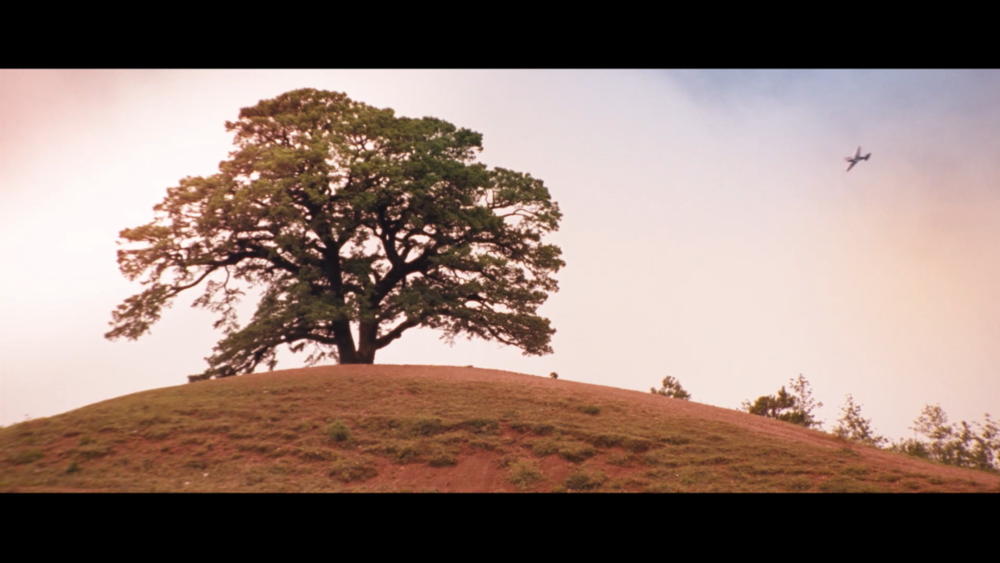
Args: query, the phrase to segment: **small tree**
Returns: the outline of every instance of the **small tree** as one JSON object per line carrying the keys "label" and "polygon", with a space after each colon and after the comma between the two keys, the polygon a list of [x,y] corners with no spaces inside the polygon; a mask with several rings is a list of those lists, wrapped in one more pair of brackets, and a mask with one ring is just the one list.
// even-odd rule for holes
{"label": "small tree", "polygon": [[888,440],[882,436],[876,434],[871,427],[871,420],[861,417],[861,406],[854,403],[852,395],[848,394],[846,398],[846,403],[842,410],[842,415],[838,420],[838,424],[833,431],[838,437],[881,448]]}
{"label": "small tree", "polygon": [[914,423],[912,430],[931,439],[930,450],[932,457],[945,461],[948,457],[946,453],[948,440],[952,437],[953,430],[948,424],[948,417],[939,405],[925,405],[924,409]]}
{"label": "small tree", "polygon": [[816,420],[812,413],[816,409],[824,405],[820,402],[815,402],[812,398],[812,392],[806,379],[800,374],[797,379],[790,380],[789,385],[792,389],[792,393],[787,392],[784,386],[775,395],[761,396],[753,403],[744,400],[740,408],[748,413],[788,422],[810,428],[821,428],[823,423]]}
{"label": "small tree", "polygon": [[[973,443],[971,448],[970,465],[974,468],[1000,471],[1000,426],[991,420],[990,416],[987,412],[984,416],[984,423],[980,428],[981,432],[977,435],[971,435],[970,438]],[[963,440],[969,428],[963,420]]]}
{"label": "small tree", "polygon": [[689,400],[691,396],[687,391],[683,389],[679,381],[671,376],[666,376],[662,382],[662,387],[659,389],[651,388],[651,393],[684,400]]}
{"label": "small tree", "polygon": [[905,439],[893,444],[890,449],[911,455],[941,462],[946,464],[992,471],[1000,471],[1000,428],[986,413],[984,424],[961,422],[949,426],[947,416],[939,405],[926,405],[911,429],[930,440]]}

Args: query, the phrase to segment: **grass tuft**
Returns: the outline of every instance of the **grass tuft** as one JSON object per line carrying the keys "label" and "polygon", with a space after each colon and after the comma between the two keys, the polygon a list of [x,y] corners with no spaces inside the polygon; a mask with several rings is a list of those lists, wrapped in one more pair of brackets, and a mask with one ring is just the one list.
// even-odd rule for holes
{"label": "grass tuft", "polygon": [[819,490],[824,492],[841,493],[867,493],[880,492],[879,488],[870,483],[855,480],[842,477],[832,477],[820,483]]}
{"label": "grass tuft", "polygon": [[33,449],[24,450],[16,453],[8,457],[8,460],[15,465],[22,465],[32,463],[39,460],[44,457],[44,453],[39,448],[31,448]]}
{"label": "grass tuft", "polygon": [[455,466],[457,463],[457,458],[449,452],[439,450],[430,454],[428,464],[432,467],[436,467]]}
{"label": "grass tuft", "polygon": [[593,473],[580,469],[568,476],[562,485],[569,490],[593,490],[599,488],[607,479],[603,472],[599,472]]}
{"label": "grass tuft", "polygon": [[364,481],[379,475],[373,464],[365,460],[344,459],[338,461],[331,465],[329,472],[329,476],[343,482]]}
{"label": "grass tuft", "polygon": [[520,490],[526,490],[536,483],[544,479],[544,475],[539,467],[537,463],[527,460],[519,460],[510,464],[510,470],[508,474],[508,481]]}
{"label": "grass tuft", "polygon": [[561,445],[558,449],[558,454],[565,460],[575,463],[579,463],[594,456],[597,452],[591,447],[584,444],[569,443]]}
{"label": "grass tuft", "polygon": [[495,419],[476,418],[464,421],[460,426],[464,427],[477,434],[494,434],[498,433],[500,428],[499,421]]}
{"label": "grass tuft", "polygon": [[809,478],[801,477],[795,477],[789,480],[786,484],[786,490],[794,492],[799,492],[806,491],[812,488],[813,484]]}

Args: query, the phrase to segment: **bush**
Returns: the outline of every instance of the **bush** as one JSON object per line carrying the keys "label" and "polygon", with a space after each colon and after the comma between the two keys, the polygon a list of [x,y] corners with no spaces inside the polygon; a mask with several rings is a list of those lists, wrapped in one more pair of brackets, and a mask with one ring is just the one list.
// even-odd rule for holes
{"label": "bush", "polygon": [[457,458],[449,452],[443,451],[435,451],[430,456],[428,463],[431,467],[438,467],[453,466],[457,464]]}
{"label": "bush", "polygon": [[590,490],[598,488],[606,481],[606,477],[604,473],[600,472],[593,474],[582,470],[578,470],[567,477],[563,484],[567,490]]}
{"label": "bush", "polygon": [[810,386],[801,373],[797,379],[790,380],[791,393],[787,392],[784,386],[780,389],[776,395],[761,396],[752,404],[746,400],[739,409],[752,414],[784,421],[810,428],[821,428],[823,423],[816,420],[812,413],[816,409],[824,405],[813,401]]}
{"label": "bush", "polygon": [[336,420],[327,427],[327,434],[333,441],[340,442],[348,441],[351,436],[350,430],[340,419]]}
{"label": "bush", "polygon": [[537,463],[526,460],[519,460],[511,464],[508,480],[520,490],[525,490],[529,488],[537,482],[544,479],[544,475],[540,469]]}
{"label": "bush", "polygon": [[348,460],[344,459],[337,462],[332,465],[329,471],[329,476],[342,482],[359,481],[364,481],[375,477],[378,473],[373,464],[366,460]]}
{"label": "bush", "polygon": [[666,376],[662,382],[662,387],[659,389],[651,388],[651,393],[679,399],[688,400],[692,396],[687,391],[683,389],[678,380],[677,380],[671,376]]}
{"label": "bush", "polygon": [[575,463],[579,463],[593,456],[597,453],[594,449],[586,445],[569,443],[571,444],[565,444],[559,447],[558,454],[565,460]]}

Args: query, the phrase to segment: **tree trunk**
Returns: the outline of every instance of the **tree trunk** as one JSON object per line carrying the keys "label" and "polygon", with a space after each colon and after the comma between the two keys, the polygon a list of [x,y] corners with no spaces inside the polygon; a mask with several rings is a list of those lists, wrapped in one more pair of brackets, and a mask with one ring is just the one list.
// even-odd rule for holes
{"label": "tree trunk", "polygon": [[374,364],[375,351],[373,350],[367,353],[357,352],[350,350],[349,353],[339,352],[340,357],[339,364]]}
{"label": "tree trunk", "polygon": [[378,325],[372,322],[361,322],[359,325],[359,340],[354,363],[365,364],[373,364],[377,349],[375,345]]}
{"label": "tree trunk", "polygon": [[353,336],[350,329],[350,323],[347,321],[340,321],[335,324],[334,337],[336,342],[339,364],[352,364],[363,363],[358,358]]}
{"label": "tree trunk", "polygon": [[375,334],[377,334],[377,325],[369,325],[363,322],[359,331],[359,342],[356,350],[354,339],[350,332],[349,327],[345,330],[346,336],[338,338],[337,349],[338,347],[339,364],[374,364],[374,360],[377,350],[375,347]]}

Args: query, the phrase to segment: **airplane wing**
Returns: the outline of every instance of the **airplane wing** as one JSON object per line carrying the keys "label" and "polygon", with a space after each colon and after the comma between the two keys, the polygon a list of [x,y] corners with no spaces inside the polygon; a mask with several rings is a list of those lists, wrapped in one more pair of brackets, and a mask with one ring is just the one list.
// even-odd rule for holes
{"label": "airplane wing", "polygon": [[854,157],[856,159],[860,157],[861,149],[860,145],[857,149],[855,154]]}
{"label": "airplane wing", "polygon": [[850,171],[857,162],[858,161],[851,161],[849,165],[846,170],[846,171]]}

